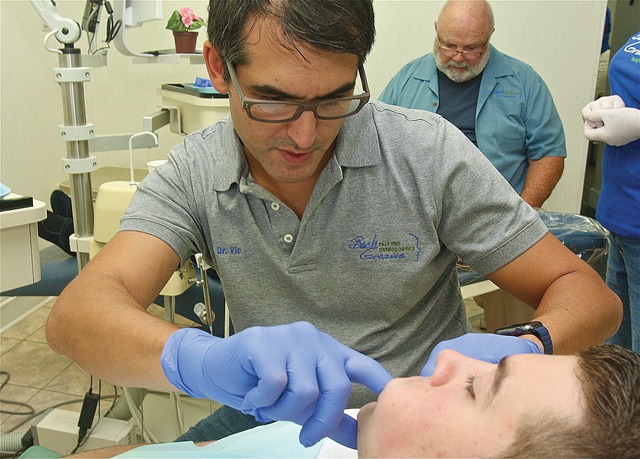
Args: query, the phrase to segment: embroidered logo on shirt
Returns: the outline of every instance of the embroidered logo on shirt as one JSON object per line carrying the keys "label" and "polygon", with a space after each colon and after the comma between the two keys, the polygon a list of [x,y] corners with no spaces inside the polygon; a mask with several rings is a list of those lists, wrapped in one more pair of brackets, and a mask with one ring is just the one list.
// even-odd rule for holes
{"label": "embroidered logo on shirt", "polygon": [[409,232],[404,240],[397,240],[397,238],[380,238],[376,235],[369,237],[361,235],[354,236],[348,243],[348,248],[356,252],[361,260],[366,261],[399,260],[418,261],[420,256],[421,250],[419,246],[419,237]]}
{"label": "embroidered logo on shirt", "polygon": [[492,96],[499,98],[516,98],[520,97],[520,91],[517,89],[506,89],[498,87],[492,92]]}
{"label": "embroidered logo on shirt", "polygon": [[[640,41],[637,41],[626,44],[623,50],[625,52],[631,54],[635,56],[640,56]],[[640,40],[640,35],[636,35],[631,38],[631,40]],[[632,57],[632,61],[636,63],[636,57]]]}
{"label": "embroidered logo on shirt", "polygon": [[239,247],[234,246],[226,247],[222,247],[218,246],[220,247],[216,247],[216,255],[237,255],[241,254],[241,248]]}

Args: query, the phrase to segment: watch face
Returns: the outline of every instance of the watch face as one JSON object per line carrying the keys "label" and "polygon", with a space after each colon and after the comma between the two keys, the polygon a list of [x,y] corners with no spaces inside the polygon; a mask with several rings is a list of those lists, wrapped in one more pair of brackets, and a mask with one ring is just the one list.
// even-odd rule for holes
{"label": "watch face", "polygon": [[530,332],[534,329],[534,326],[531,324],[526,323],[528,324],[523,324],[517,327],[520,330],[525,333]]}

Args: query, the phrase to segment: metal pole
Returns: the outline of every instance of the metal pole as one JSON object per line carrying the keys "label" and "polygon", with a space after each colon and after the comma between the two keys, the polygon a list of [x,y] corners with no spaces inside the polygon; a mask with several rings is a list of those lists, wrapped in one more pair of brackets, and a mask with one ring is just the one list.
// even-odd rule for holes
{"label": "metal pole", "polygon": [[[94,230],[94,221],[93,204],[90,172],[72,173],[69,176],[75,237],[92,237]],[[64,121],[65,126],[86,126],[86,115],[83,82],[64,82],[60,83],[62,94]],[[80,49],[65,45],[59,58],[60,68],[77,68],[82,66]],[[89,157],[88,140],[71,140],[66,142],[68,159],[85,159]],[[84,268],[89,261],[89,253],[77,252],[78,271]]]}

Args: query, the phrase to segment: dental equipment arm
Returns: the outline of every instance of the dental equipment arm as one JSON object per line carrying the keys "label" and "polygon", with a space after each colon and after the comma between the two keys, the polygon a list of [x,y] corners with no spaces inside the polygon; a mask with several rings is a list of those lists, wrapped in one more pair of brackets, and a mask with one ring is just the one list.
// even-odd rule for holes
{"label": "dental equipment arm", "polygon": [[181,329],[172,334],[162,352],[161,363],[166,376],[178,388],[195,398],[209,398],[253,416],[260,422],[288,420],[303,426],[299,438],[301,445],[310,446],[327,436],[355,450],[357,444],[357,425],[354,419],[344,413],[350,394],[352,381],[368,386],[374,393],[379,394],[391,377],[383,367],[374,360],[340,343],[305,321],[272,327],[252,327],[223,340],[198,329]]}
{"label": "dental equipment arm", "polygon": [[30,2],[43,21],[52,31],[56,31],[55,36],[60,43],[67,45],[71,45],[78,41],[81,36],[82,30],[79,24],[72,19],[62,17],[58,12],[54,3],[50,0],[30,0]]}
{"label": "dental equipment arm", "polygon": [[[196,281],[196,285],[202,287],[203,292],[204,306],[202,303],[198,303],[193,309],[196,314],[203,322],[207,324],[211,335],[214,335],[213,324],[215,318],[211,305],[207,271],[209,268],[208,264],[204,261],[202,254],[199,253],[195,255],[196,263],[200,272],[200,279]],[[204,308],[202,309],[198,308],[200,304]]]}

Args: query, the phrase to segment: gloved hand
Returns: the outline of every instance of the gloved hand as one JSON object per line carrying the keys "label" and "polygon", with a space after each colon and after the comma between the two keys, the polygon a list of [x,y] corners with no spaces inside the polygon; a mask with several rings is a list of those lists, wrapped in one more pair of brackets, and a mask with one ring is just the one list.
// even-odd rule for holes
{"label": "gloved hand", "polygon": [[610,145],[619,146],[627,144],[640,138],[640,110],[633,108],[625,107],[624,102],[618,95],[603,97],[586,105],[582,111],[582,116],[585,121],[584,126],[584,133],[586,138],[592,141],[604,142]]}
{"label": "gloved hand", "polygon": [[615,108],[621,108],[626,106],[623,100],[620,96],[616,95],[609,96],[603,96],[598,99],[587,104],[583,109],[582,113],[584,119],[586,114],[593,111],[614,109]]}
{"label": "gloved hand", "polygon": [[222,340],[198,329],[181,329],[173,333],[165,344],[161,358],[162,370],[173,385],[193,397],[209,398],[253,416],[259,421],[289,420],[301,425],[300,443],[308,447],[327,436],[349,447],[356,449],[357,422],[344,413],[351,390],[351,382],[361,383],[378,395],[392,376],[376,361],[344,345],[305,321],[272,327],[252,327]]}
{"label": "gloved hand", "polygon": [[541,349],[532,341],[516,337],[491,334],[487,333],[468,333],[459,337],[449,340],[443,341],[437,344],[430,355],[428,360],[421,372],[421,376],[431,376],[435,370],[437,357],[440,352],[445,349],[452,349],[466,356],[492,363],[498,363],[504,357],[515,354],[534,353],[542,354]]}

